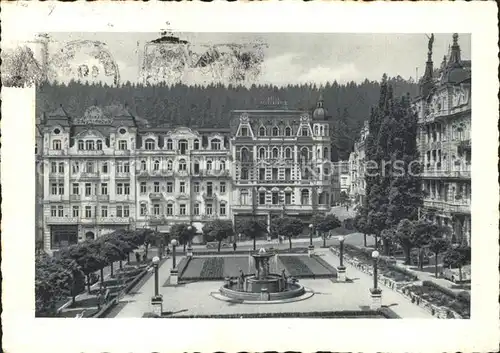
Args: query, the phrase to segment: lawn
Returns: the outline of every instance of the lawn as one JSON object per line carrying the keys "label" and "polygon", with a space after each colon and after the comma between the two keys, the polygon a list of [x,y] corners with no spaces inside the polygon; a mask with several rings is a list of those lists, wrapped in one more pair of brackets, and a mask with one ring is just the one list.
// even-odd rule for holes
{"label": "lawn", "polygon": [[[225,277],[236,277],[240,275],[240,268],[244,274],[255,273],[254,267],[250,268],[251,264],[248,256],[240,256],[226,257],[207,257],[193,258],[187,265],[186,269],[181,275],[181,279],[186,280],[221,280]],[[317,276],[335,276],[335,270],[322,263],[322,259],[300,255],[279,255],[277,265],[272,258],[270,261],[270,272],[280,274],[284,268],[288,276],[307,278],[313,278]]]}

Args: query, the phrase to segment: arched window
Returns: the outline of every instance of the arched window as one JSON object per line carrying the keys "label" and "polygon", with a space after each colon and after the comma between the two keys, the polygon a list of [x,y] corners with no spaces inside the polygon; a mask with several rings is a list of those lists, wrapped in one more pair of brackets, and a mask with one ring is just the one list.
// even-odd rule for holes
{"label": "arched window", "polygon": [[211,170],[212,168],[212,161],[208,160],[206,163],[206,168],[207,170]]}
{"label": "arched window", "polygon": [[193,167],[194,169],[194,173],[198,174],[200,170],[200,166],[199,161],[196,160],[194,163]]}
{"label": "arched window", "polygon": [[102,150],[103,144],[102,145],[102,140],[97,140],[96,145],[96,149],[98,150]]}
{"label": "arched window", "polygon": [[244,180],[248,180],[248,169],[246,168],[242,168],[241,171],[241,179]]}
{"label": "arched window", "polygon": [[290,136],[292,135],[292,131],[290,127],[286,127],[285,130],[285,136]]}
{"label": "arched window", "polygon": [[168,139],[167,142],[166,147],[167,145],[167,150],[173,150],[173,141],[170,139]]}
{"label": "arched window", "polygon": [[279,129],[276,125],[275,127],[273,127],[272,131],[272,135],[275,136],[279,136]]}
{"label": "arched window", "polygon": [[150,138],[148,138],[147,140],[146,138],[145,145],[145,149],[148,150],[154,150],[155,146],[155,140]]}
{"label": "arched window", "polygon": [[225,170],[226,169],[225,162],[224,160],[221,160],[219,165],[219,169],[221,170]]}
{"label": "arched window", "polygon": [[173,162],[170,160],[168,160],[167,163],[167,170],[171,171],[172,169],[173,171]]}
{"label": "arched window", "polygon": [[309,191],[306,189],[305,189],[301,191],[301,203],[302,205],[306,205],[309,204]]}
{"label": "arched window", "polygon": [[322,126],[320,126],[320,135],[323,136],[324,136],[324,127]]}
{"label": "arched window", "polygon": [[242,162],[246,162],[250,161],[250,158],[248,149],[246,147],[242,147],[240,151],[241,160]]}
{"label": "arched window", "polygon": [[84,141],[82,140],[78,140],[78,150],[84,150]]}
{"label": "arched window", "polygon": [[259,158],[261,159],[265,159],[266,152],[264,147],[261,147],[259,150]]}
{"label": "arched window", "polygon": [[317,124],[314,128],[314,133],[317,137],[318,133],[318,128]]}
{"label": "arched window", "polygon": [[325,192],[321,192],[319,195],[319,198],[318,203],[321,204],[326,204],[325,196],[326,196]]}
{"label": "arched window", "polygon": [[186,161],[183,159],[182,158],[179,162],[179,171],[186,171]]}
{"label": "arched window", "polygon": [[211,149],[214,150],[220,150],[221,148],[221,141],[218,139],[212,139],[211,142]]}
{"label": "arched window", "polygon": [[53,140],[53,149],[56,150],[61,150],[61,140],[57,139],[55,140]]}
{"label": "arched window", "polygon": [[94,141],[90,140],[86,140],[88,141],[85,141],[86,149],[87,150],[94,150]]}
{"label": "arched window", "polygon": [[248,190],[244,189],[240,191],[240,205],[248,205],[249,203],[249,195]]}
{"label": "arched window", "polygon": [[199,140],[197,139],[195,140],[194,141],[194,147],[193,145],[194,150],[199,150]]}
{"label": "arched window", "polygon": [[261,126],[259,129],[259,136],[266,136],[266,131],[265,127]]}
{"label": "arched window", "polygon": [[328,159],[330,158],[329,156],[328,149],[326,146],[323,150],[323,157],[324,159]]}
{"label": "arched window", "polygon": [[321,158],[321,148],[318,148],[317,151],[317,158]]}
{"label": "arched window", "polygon": [[302,127],[301,134],[303,136],[308,136],[309,134],[309,129],[306,127]]}
{"label": "arched window", "polygon": [[278,148],[274,147],[276,148],[273,148],[272,153],[272,157],[276,159],[279,158],[279,152]]}
{"label": "arched window", "polygon": [[303,147],[301,150],[300,155],[301,155],[301,159],[306,162],[309,160],[309,149],[307,147]]}
{"label": "arched window", "polygon": [[285,149],[285,158],[290,159],[291,157],[291,147],[290,149],[289,147]]}
{"label": "arched window", "polygon": [[179,148],[181,154],[185,154],[188,149],[188,142],[185,140],[180,140],[178,144]]}
{"label": "arched window", "polygon": [[143,160],[141,162],[141,170],[145,171],[147,168],[146,162],[147,161]]}
{"label": "arched window", "polygon": [[153,167],[155,171],[158,171],[160,168],[160,164],[159,160],[155,160],[154,162],[154,166]]}

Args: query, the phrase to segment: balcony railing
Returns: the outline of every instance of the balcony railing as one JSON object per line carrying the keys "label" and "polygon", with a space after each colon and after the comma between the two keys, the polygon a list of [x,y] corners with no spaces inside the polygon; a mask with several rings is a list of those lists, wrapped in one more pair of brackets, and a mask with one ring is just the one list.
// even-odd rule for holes
{"label": "balcony railing", "polygon": [[70,201],[80,201],[81,197],[81,195],[77,194],[73,194],[71,195],[70,196]]}
{"label": "balcony railing", "polygon": [[117,179],[129,179],[130,177],[130,172],[116,172],[115,177]]}
{"label": "balcony railing", "polygon": [[46,224],[50,225],[51,224],[77,224],[79,220],[79,218],[77,217],[61,217],[47,216],[45,220]]}
{"label": "balcony railing", "polygon": [[104,155],[104,151],[102,150],[76,150],[76,155],[85,156],[99,156]]}
{"label": "balcony railing", "polygon": [[152,192],[149,194],[149,198],[153,200],[158,200],[163,198],[163,194],[160,192]]}
{"label": "balcony railing", "polygon": [[97,217],[97,218],[96,222],[99,224],[128,224],[130,223],[132,219],[129,217]]}
{"label": "balcony railing", "polygon": [[131,152],[130,150],[116,150],[115,152],[114,150],[114,155],[119,156],[128,156],[132,153]]}
{"label": "balcony railing", "polygon": [[65,150],[56,150],[50,149],[47,151],[47,155],[50,156],[62,156],[67,154]]}
{"label": "balcony railing", "polygon": [[109,195],[97,195],[97,200],[100,201],[109,201]]}

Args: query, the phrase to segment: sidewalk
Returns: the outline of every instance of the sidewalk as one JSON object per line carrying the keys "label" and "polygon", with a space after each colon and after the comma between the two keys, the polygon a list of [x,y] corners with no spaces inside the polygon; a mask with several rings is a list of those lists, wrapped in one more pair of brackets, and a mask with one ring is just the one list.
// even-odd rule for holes
{"label": "sidewalk", "polygon": [[[132,291],[119,300],[118,306],[124,306],[113,318],[141,318],[144,313],[153,311],[150,304],[151,298],[154,294],[154,276],[151,276],[142,286],[135,291]],[[164,297],[164,301],[169,299],[165,295],[163,285],[166,282],[170,275],[170,270],[172,267],[172,260],[168,259],[159,267],[159,291]],[[176,261],[177,267],[184,257],[182,256],[176,256]]]}
{"label": "sidewalk", "polygon": [[[404,297],[403,295],[388,288],[381,286],[382,292],[382,305],[387,306],[402,318],[433,318],[432,315],[421,307],[413,304]],[[362,282],[366,289],[366,295],[370,296],[369,289],[373,287],[373,277],[360,271],[349,264],[345,263],[347,277],[355,281]],[[327,249],[322,249],[315,252],[331,265],[335,267],[339,266],[339,258]]]}

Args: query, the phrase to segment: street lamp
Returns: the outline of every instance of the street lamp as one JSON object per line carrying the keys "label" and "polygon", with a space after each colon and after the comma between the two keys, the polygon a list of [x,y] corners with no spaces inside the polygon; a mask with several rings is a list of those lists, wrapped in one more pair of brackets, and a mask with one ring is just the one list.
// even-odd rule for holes
{"label": "street lamp", "polygon": [[370,290],[371,294],[372,301],[371,308],[372,310],[376,310],[380,308],[381,306],[381,295],[382,291],[378,288],[378,258],[380,254],[377,250],[374,250],[371,255],[373,259],[373,272],[374,284],[372,289]]}
{"label": "street lamp", "polygon": [[344,241],[346,239],[342,236],[338,237],[340,244],[340,252],[339,256],[340,260],[340,264],[338,268],[337,269],[337,280],[340,282],[345,282],[346,280],[346,268],[343,264]]}
{"label": "street lamp", "polygon": [[160,258],[156,255],[152,260],[154,272],[155,284],[155,293],[153,297],[151,298],[151,302],[153,309],[153,311],[157,316],[161,316],[162,312],[162,307],[163,299],[161,294],[159,294],[159,266]]}
{"label": "street lamp", "polygon": [[190,224],[187,228],[188,234],[188,242],[187,255],[188,257],[192,257],[193,253],[192,252],[192,243],[191,245],[192,237],[192,232],[193,228]]}
{"label": "street lamp", "polygon": [[176,247],[178,243],[176,239],[172,239],[171,243],[172,247],[172,268],[175,269],[176,267]]}
{"label": "street lamp", "polygon": [[158,256],[155,256],[152,260],[154,270],[155,284],[155,296],[156,298],[159,294],[159,275],[158,270],[160,259]]}
{"label": "street lamp", "polygon": [[176,239],[172,239],[171,243],[172,247],[172,267],[170,271],[170,284],[175,285],[177,285],[178,281],[178,271],[176,268],[176,249],[177,243],[178,243]]}

